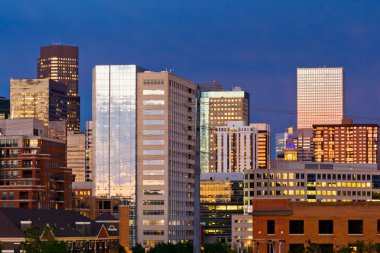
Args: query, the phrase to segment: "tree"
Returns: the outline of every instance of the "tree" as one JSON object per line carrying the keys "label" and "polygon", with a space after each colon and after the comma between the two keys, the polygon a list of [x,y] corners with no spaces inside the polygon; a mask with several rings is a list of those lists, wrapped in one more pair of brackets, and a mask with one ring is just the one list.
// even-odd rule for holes
{"label": "tree", "polygon": [[[34,227],[26,229],[24,232],[25,236],[25,241],[22,245],[22,249],[27,253],[66,253],[68,250],[66,243],[62,241],[58,241],[52,236],[48,236],[48,240],[41,240],[40,236],[41,234],[41,230],[38,226],[34,226]],[[44,234],[48,235],[52,235],[52,229],[47,225],[44,229]]]}
{"label": "tree", "polygon": [[230,253],[234,252],[230,247],[225,244],[219,243],[207,243],[203,245],[203,251],[201,252],[208,253]]}
{"label": "tree", "polygon": [[132,252],[135,253],[145,253],[145,251],[141,244],[136,244],[136,245],[132,247]]}

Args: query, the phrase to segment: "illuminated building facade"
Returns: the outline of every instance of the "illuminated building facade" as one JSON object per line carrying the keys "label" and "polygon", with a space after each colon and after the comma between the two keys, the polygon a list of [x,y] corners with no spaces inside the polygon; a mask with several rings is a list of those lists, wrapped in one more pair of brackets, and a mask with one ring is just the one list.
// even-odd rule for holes
{"label": "illuminated building facade", "polygon": [[[248,252],[258,253],[289,252],[289,253],[312,252],[377,252],[380,241],[380,216],[379,214],[380,202],[323,203],[291,202],[286,199],[257,199],[253,201],[252,225],[253,229],[251,233],[253,238],[249,244],[255,247]],[[345,247],[349,249],[343,250],[338,248]],[[369,244],[373,246],[367,250]]]}
{"label": "illuminated building facade", "polygon": [[46,78],[57,81],[62,85],[66,86],[68,99],[67,102],[67,127],[68,131],[80,131],[80,100],[78,86],[78,55],[78,46],[54,45],[40,47],[40,55],[37,62],[37,76],[39,79]]}
{"label": "illuminated building facade", "polygon": [[110,66],[96,66],[93,70],[93,192],[96,197],[124,199],[126,204],[130,206],[131,230],[131,244],[138,242],[146,246],[152,246],[158,243],[192,241],[194,229],[193,222],[194,216],[195,124],[195,107],[196,85],[191,82],[167,72],[148,72],[135,65],[112,65]]}
{"label": "illuminated building facade", "polygon": [[214,128],[220,126],[226,126],[228,121],[242,121],[248,124],[249,120],[249,94],[239,88],[236,88],[231,91],[211,91],[201,92],[200,103],[200,150],[201,172],[216,172],[216,142],[214,138]]}
{"label": "illuminated building facade", "polygon": [[66,152],[67,160],[67,166],[72,169],[72,173],[75,178],[75,182],[82,182],[86,181],[85,168],[86,155],[85,142],[85,133],[79,132],[69,131],[67,135],[67,154]]}
{"label": "illuminated building facade", "polygon": [[230,243],[232,239],[231,236],[232,233],[231,228],[231,218],[233,214],[243,214],[243,188],[244,190],[243,182],[244,176],[242,172],[232,173],[226,172],[224,173],[202,173],[201,176],[200,197],[201,209],[200,213],[203,236],[203,243],[211,243],[215,242],[226,243]]}
{"label": "illuminated building facade", "polygon": [[229,121],[225,127],[215,127],[216,151],[217,166],[215,171],[220,172],[244,172],[245,169],[253,169],[257,168],[257,129],[251,126],[247,126],[243,121]]}
{"label": "illuminated building facade", "polygon": [[85,148],[86,152],[85,169],[85,181],[92,181],[92,167],[93,169],[92,162],[93,142],[92,123],[92,121],[86,121],[85,138]]}
{"label": "illuminated building facade", "polygon": [[379,131],[379,125],[375,124],[355,124],[350,120],[344,120],[343,124],[331,125],[313,125],[314,137],[314,143],[315,147],[314,152],[315,162],[354,163],[359,163],[378,164],[378,151],[379,141],[378,137]]}
{"label": "illuminated building facade", "polygon": [[146,71],[137,74],[137,142],[137,210],[138,242],[145,246],[152,246],[159,243],[168,242],[175,243],[193,240],[194,224],[195,144],[195,123],[196,119],[195,104],[197,86],[189,81],[165,71],[161,72],[150,72]]}
{"label": "illuminated building facade", "polygon": [[297,68],[297,129],[310,128],[315,124],[339,124],[344,117],[344,71],[342,67],[334,68]]}
{"label": "illuminated building facade", "polygon": [[[376,164],[353,164],[331,163],[293,162],[277,160],[272,162],[272,168],[270,171],[262,170],[247,170],[245,173],[245,185],[247,186],[244,190],[249,198],[245,198],[245,204],[250,204],[252,199],[261,198],[288,198],[294,201],[323,202],[336,202],[359,201],[380,200],[380,176]],[[251,206],[249,210],[252,211]]]}
{"label": "illuminated building facade", "polygon": [[65,154],[66,147],[65,142],[58,140],[46,137],[45,127],[42,121],[34,119],[9,119],[7,120],[0,120],[0,126],[2,134],[0,137],[0,192],[1,197],[0,202],[1,207],[27,208],[50,209],[71,209],[71,186],[72,176],[71,169],[67,168]]}
{"label": "illuminated building facade", "polygon": [[313,133],[313,129],[296,129],[291,137],[288,138],[289,141],[293,142],[295,148],[297,152],[297,160],[300,161],[314,161],[314,150]]}
{"label": "illuminated building facade", "polygon": [[270,167],[270,125],[265,123],[251,123],[250,126],[256,128],[257,130],[257,168],[260,169],[269,169]]}
{"label": "illuminated building facade", "polygon": [[67,117],[67,104],[66,87],[52,80],[46,79],[10,79],[10,100],[11,114],[13,119],[30,118],[35,118],[41,120],[48,126],[49,121],[65,121]]}

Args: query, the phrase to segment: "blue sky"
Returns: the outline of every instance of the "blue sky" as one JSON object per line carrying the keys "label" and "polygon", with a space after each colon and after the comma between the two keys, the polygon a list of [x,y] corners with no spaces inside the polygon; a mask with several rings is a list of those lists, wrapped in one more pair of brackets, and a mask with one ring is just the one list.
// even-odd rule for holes
{"label": "blue sky", "polygon": [[362,122],[380,122],[380,58],[380,1],[306,1],[289,0],[273,1],[268,0],[232,1],[184,1],[72,0],[32,0],[0,0],[0,95],[9,96],[9,78],[32,78],[36,76],[36,62],[40,46],[55,43],[79,45],[80,49],[80,85],[82,125],[91,118],[91,69],[98,64],[137,64],[152,70],[174,69],[174,73],[192,81],[200,83],[218,80],[228,88],[239,85],[251,93],[251,121],[271,123],[272,133],[283,131],[289,124],[296,122],[296,67],[343,66],[346,71],[346,115]]}

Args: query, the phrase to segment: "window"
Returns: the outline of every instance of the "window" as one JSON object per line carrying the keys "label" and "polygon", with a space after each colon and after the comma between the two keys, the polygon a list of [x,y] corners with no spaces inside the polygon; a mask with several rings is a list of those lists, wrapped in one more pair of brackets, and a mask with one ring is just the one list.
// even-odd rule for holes
{"label": "window", "polygon": [[164,112],[166,111],[162,110],[143,110],[143,115],[164,115]]}
{"label": "window", "polygon": [[164,145],[164,140],[143,140],[143,145]]}
{"label": "window", "polygon": [[143,130],[143,135],[163,135],[165,134],[165,130]]}
{"label": "window", "polygon": [[304,234],[304,221],[302,220],[290,220],[289,223],[289,234]]}
{"label": "window", "polygon": [[143,120],[143,125],[164,125],[164,122],[166,121],[162,120]]}
{"label": "window", "polygon": [[349,220],[348,223],[348,233],[351,234],[363,234],[363,220]]}
{"label": "window", "polygon": [[377,234],[380,234],[380,220],[377,220]]}
{"label": "window", "polygon": [[160,225],[164,225],[164,220],[143,220],[143,225],[146,226]]}
{"label": "window", "polygon": [[164,180],[143,180],[143,185],[164,185]]}
{"label": "window", "polygon": [[164,190],[144,190],[144,195],[164,195]]}
{"label": "window", "polygon": [[164,90],[143,90],[143,95],[164,95]]}
{"label": "window", "polygon": [[275,234],[275,221],[273,220],[267,220],[267,234]]}
{"label": "window", "polygon": [[333,220],[319,220],[319,232],[317,233],[322,234],[331,234],[335,233],[333,231]]}
{"label": "window", "polygon": [[164,215],[164,210],[143,210],[143,215]]}
{"label": "window", "polygon": [[164,155],[165,151],[163,150],[143,150],[143,155]]}
{"label": "window", "polygon": [[158,175],[164,175],[164,170],[143,170],[143,175],[155,175],[153,176]]}
{"label": "window", "polygon": [[289,244],[289,253],[297,253],[304,252],[305,250],[304,248],[304,244]]}
{"label": "window", "polygon": [[143,165],[164,165],[164,160],[143,160]]}
{"label": "window", "polygon": [[164,105],[165,103],[165,101],[163,100],[143,100],[143,105]]}

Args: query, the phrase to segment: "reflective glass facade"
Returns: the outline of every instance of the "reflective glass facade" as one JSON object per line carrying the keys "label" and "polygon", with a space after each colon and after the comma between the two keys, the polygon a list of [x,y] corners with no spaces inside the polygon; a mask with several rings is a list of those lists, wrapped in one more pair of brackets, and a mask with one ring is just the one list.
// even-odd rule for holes
{"label": "reflective glass facade", "polygon": [[96,66],[93,71],[93,108],[94,160],[94,196],[111,197],[120,197],[125,198],[132,203],[135,203],[136,156],[136,74],[138,67],[135,65],[122,65],[118,66]]}

